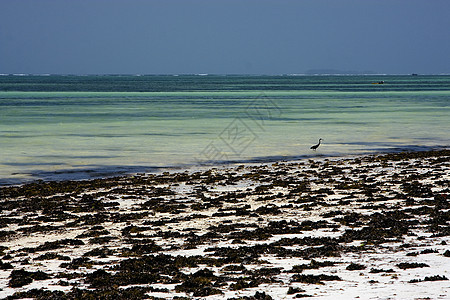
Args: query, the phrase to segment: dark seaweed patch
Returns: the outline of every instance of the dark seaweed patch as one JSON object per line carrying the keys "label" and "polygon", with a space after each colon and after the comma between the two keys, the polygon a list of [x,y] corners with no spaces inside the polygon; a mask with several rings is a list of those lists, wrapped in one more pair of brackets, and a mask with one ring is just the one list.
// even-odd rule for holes
{"label": "dark seaweed patch", "polygon": [[46,242],[43,244],[35,248],[24,248],[20,250],[22,251],[29,252],[31,253],[45,251],[54,250],[65,247],[66,246],[77,246],[84,245],[86,244],[82,241],[77,239],[62,239],[64,240],[60,240],[52,242]]}
{"label": "dark seaweed patch", "polygon": [[428,267],[430,266],[424,263],[410,263],[406,262],[404,263],[400,263],[396,265],[399,268],[405,270],[405,269],[416,268]]}
{"label": "dark seaweed patch", "polygon": [[107,230],[92,230],[92,229],[85,232],[84,233],[77,236],[75,237],[79,239],[83,238],[94,237],[98,237],[104,235],[110,234],[111,233]]}
{"label": "dark seaweed patch", "polygon": [[149,241],[144,244],[137,244],[133,245],[131,249],[123,249],[122,251],[122,255],[125,256],[140,256],[144,254],[148,254],[157,252],[161,250],[162,249],[160,246],[156,245],[154,241]]}
{"label": "dark seaweed patch", "polygon": [[268,296],[265,292],[261,292],[257,291],[253,296],[244,296],[237,298],[231,298],[228,300],[271,300],[273,299],[269,294]]}
{"label": "dark seaweed patch", "polygon": [[31,272],[21,269],[19,270],[13,270],[10,275],[9,286],[13,288],[17,287],[21,287],[30,283],[34,280],[43,280],[48,279],[51,277],[49,275],[41,271]]}
{"label": "dark seaweed patch", "polygon": [[289,295],[305,292],[306,291],[302,289],[297,287],[295,288],[291,286],[288,290],[287,293]]}
{"label": "dark seaweed patch", "polygon": [[8,238],[9,238],[15,234],[17,233],[14,231],[5,230],[1,230],[0,233],[0,241],[2,241]]}
{"label": "dark seaweed patch", "polygon": [[366,266],[361,264],[353,263],[353,262],[349,264],[346,268],[346,270],[351,270],[349,271],[358,270],[362,270],[366,268]]}
{"label": "dark seaweed patch", "polygon": [[152,287],[132,287],[125,289],[114,287],[110,287],[103,289],[91,290],[74,288],[67,293],[60,291],[51,291],[44,289],[34,289],[24,292],[17,292],[12,296],[6,299],[14,299],[31,298],[40,300],[53,299],[60,299],[64,300],[75,299],[109,299],[126,300],[149,299],[148,292],[152,291]]}
{"label": "dark seaweed patch", "polygon": [[369,273],[392,273],[395,271],[392,269],[384,269],[372,268]]}
{"label": "dark seaweed patch", "polygon": [[93,261],[87,257],[82,257],[74,259],[69,263],[63,263],[59,266],[62,268],[73,269],[77,269],[82,267],[87,268],[91,268],[93,264]]}
{"label": "dark seaweed patch", "polygon": [[194,297],[201,297],[218,294],[223,294],[223,292],[216,287],[218,287],[217,283],[219,278],[213,274],[213,272],[207,269],[203,269],[198,271],[193,274],[187,275],[182,284],[176,286],[175,289],[176,291],[181,292],[192,293]]}
{"label": "dark seaweed patch", "polygon": [[338,281],[342,280],[339,276],[333,275],[327,275],[323,274],[317,275],[311,275],[295,274],[292,278],[291,282],[297,282],[313,284],[324,284],[323,281]]}
{"label": "dark seaweed patch", "polygon": [[315,260],[311,260],[310,264],[306,264],[298,265],[293,266],[291,270],[287,272],[296,273],[300,273],[307,269],[318,269],[322,267],[324,267],[333,266],[337,264],[335,262],[327,261],[320,262]]}
{"label": "dark seaweed patch", "polygon": [[443,281],[450,280],[445,276],[437,275],[433,275],[435,276],[425,277],[423,280],[417,279],[410,280],[409,283],[416,283],[424,281]]}
{"label": "dark seaweed patch", "polygon": [[351,242],[355,240],[364,240],[376,243],[381,243],[386,242],[386,239],[398,237],[408,233],[410,226],[410,222],[406,220],[407,216],[405,213],[394,211],[395,212],[375,213],[370,216],[368,224],[361,229],[357,230],[346,230],[341,239],[344,242]]}
{"label": "dark seaweed patch", "polygon": [[13,266],[9,263],[4,263],[4,262],[0,260],[0,270],[14,269],[13,268]]}
{"label": "dark seaweed patch", "polygon": [[244,265],[238,265],[230,264],[232,265],[227,265],[222,268],[222,271],[225,272],[231,272],[235,273],[237,272],[241,273],[247,271],[247,270]]}
{"label": "dark seaweed patch", "polygon": [[43,254],[34,259],[37,260],[60,260],[69,261],[71,260],[70,257],[62,255],[53,252],[50,252]]}
{"label": "dark seaweed patch", "polygon": [[102,258],[106,258],[108,256],[113,255],[117,252],[107,247],[103,247],[101,248],[97,248],[89,251],[83,254],[85,255],[82,256],[88,256],[86,257],[93,256],[94,256]]}

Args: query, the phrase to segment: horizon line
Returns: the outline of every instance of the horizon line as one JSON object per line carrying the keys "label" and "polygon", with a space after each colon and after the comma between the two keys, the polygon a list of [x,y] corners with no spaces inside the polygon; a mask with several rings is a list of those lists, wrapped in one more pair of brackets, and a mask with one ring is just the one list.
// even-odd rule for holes
{"label": "horizon line", "polygon": [[294,76],[292,77],[299,76],[411,76],[415,75],[420,76],[443,76],[450,75],[450,71],[449,73],[377,73],[293,73],[271,74],[240,73],[231,73],[227,74],[223,73],[153,73],[142,74],[138,73],[87,73],[83,74],[67,73],[0,73],[0,76],[18,76],[16,77],[25,76],[97,76],[134,76],[138,77],[143,76],[197,76],[201,77],[206,76]]}

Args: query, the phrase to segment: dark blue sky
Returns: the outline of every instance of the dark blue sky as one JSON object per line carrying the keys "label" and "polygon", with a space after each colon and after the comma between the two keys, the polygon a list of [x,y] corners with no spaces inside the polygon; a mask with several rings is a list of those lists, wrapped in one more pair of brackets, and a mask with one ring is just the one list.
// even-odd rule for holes
{"label": "dark blue sky", "polygon": [[403,73],[437,74],[450,72],[450,0],[375,0],[371,1],[355,0],[203,0],[83,0],[79,1],[59,0],[0,0],[0,73],[67,74],[183,74],[188,73],[231,74],[279,74],[302,73],[312,69],[333,69],[337,70],[396,74]]}

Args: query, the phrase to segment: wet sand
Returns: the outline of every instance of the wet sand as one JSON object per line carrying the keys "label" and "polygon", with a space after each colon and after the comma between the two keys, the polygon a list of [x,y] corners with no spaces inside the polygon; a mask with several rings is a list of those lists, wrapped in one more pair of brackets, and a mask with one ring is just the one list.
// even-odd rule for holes
{"label": "wet sand", "polygon": [[446,299],[450,298],[450,207],[449,202],[450,150],[321,159],[170,172],[83,181],[41,182],[13,187],[0,187],[0,298],[77,299],[142,299],[290,299],[306,297],[325,299]]}

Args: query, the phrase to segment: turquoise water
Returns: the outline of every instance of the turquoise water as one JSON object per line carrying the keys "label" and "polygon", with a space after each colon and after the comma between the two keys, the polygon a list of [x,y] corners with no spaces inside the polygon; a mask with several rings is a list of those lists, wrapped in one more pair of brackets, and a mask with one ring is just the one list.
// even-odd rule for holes
{"label": "turquoise water", "polygon": [[[31,180],[80,179],[107,176],[121,173],[154,171],[162,168],[244,161],[270,161],[300,159],[307,157],[425,149],[448,146],[450,128],[450,76],[0,76],[0,185],[20,183]],[[314,152],[308,148],[317,142],[318,138],[324,138],[323,144]],[[385,84],[372,84],[384,79]]]}

